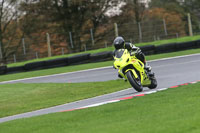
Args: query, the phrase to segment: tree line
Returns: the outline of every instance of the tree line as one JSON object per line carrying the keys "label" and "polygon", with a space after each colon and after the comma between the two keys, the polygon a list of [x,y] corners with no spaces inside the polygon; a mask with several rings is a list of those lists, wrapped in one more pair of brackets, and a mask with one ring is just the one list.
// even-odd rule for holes
{"label": "tree line", "polygon": [[[140,2],[140,0],[0,0],[0,58],[2,63],[6,65],[9,55],[21,53],[22,41],[24,37],[29,45],[27,53],[30,53],[34,51],[38,51],[41,53],[47,53],[47,46],[45,40],[46,33],[57,33],[52,35],[50,39],[55,40],[56,45],[52,45],[55,53],[60,50],[60,46],[66,47],[66,53],[70,53],[74,51],[83,51],[83,46],[86,45],[92,47],[98,47],[98,45],[102,45],[103,39],[101,38],[107,38],[108,43],[111,43],[114,38],[113,29],[113,23],[117,23],[120,27],[120,35],[125,35],[138,38],[138,25],[133,34],[129,32],[130,27],[127,23],[132,23],[136,25],[140,24],[152,26],[149,30],[154,31],[158,22],[165,19],[166,26],[168,23],[168,33],[181,33],[188,34],[187,21],[187,13],[190,13],[192,17],[193,30],[197,32],[199,31],[199,19],[200,1],[198,0],[187,1],[175,0],[151,0],[147,8],[145,4]],[[94,39],[96,46],[92,45],[91,40],[91,31],[95,39]],[[73,39],[73,46],[72,48],[69,42]],[[143,35],[149,36],[148,32]],[[158,31],[154,34],[160,34]],[[71,38],[69,38],[69,33],[71,34]],[[174,23],[173,26],[169,24]]]}

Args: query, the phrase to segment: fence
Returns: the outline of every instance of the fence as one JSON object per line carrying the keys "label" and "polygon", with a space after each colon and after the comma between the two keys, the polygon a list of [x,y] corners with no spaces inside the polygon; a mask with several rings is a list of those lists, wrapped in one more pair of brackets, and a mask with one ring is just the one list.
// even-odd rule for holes
{"label": "fence", "polygon": [[[86,51],[95,49],[104,48],[111,46],[114,38],[119,35],[123,36],[127,41],[134,43],[149,42],[159,40],[174,38],[182,37],[187,35],[186,28],[186,23],[179,24],[175,22],[166,24],[165,19],[159,21],[153,22],[146,22],[135,24],[137,23],[130,23],[116,24],[118,23],[107,25],[103,25],[98,31],[95,35],[94,29],[88,29],[83,32],[81,36],[77,36],[75,32],[70,32],[72,31],[67,32],[53,33],[45,33],[38,35],[33,35],[30,37],[26,37],[19,40],[20,44],[15,52],[7,58],[7,62],[10,63],[23,61],[40,58],[66,54],[79,52],[82,51]],[[176,27],[176,29],[173,28]],[[1,50],[0,53],[1,56]]]}
{"label": "fence", "polygon": [[[100,62],[109,60],[113,60],[113,51],[103,51],[105,52],[101,52],[92,54],[91,53],[79,54],[74,56],[58,58],[54,59],[50,59],[43,61],[38,61],[27,63],[23,65],[15,67],[0,66],[0,75],[4,74],[8,74],[15,73],[31,71],[36,70],[46,69],[58,67],[73,65],[88,63],[96,62]],[[141,46],[140,48],[145,55],[159,54],[164,53],[174,52],[183,50],[200,48],[200,40],[197,40],[193,41],[178,43],[172,43],[160,45],[159,46],[151,45]]]}

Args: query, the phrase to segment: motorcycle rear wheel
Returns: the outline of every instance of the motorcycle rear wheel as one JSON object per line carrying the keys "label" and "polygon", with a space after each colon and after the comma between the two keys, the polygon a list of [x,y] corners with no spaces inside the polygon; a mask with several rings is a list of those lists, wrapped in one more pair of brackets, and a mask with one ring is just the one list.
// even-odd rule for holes
{"label": "motorcycle rear wheel", "polygon": [[157,86],[157,81],[155,77],[154,76],[151,80],[151,85],[147,88],[151,89],[155,89]]}
{"label": "motorcycle rear wheel", "polygon": [[143,91],[143,87],[142,86],[139,78],[137,79],[135,78],[131,71],[128,71],[126,74],[127,77],[129,82],[134,89],[139,92]]}

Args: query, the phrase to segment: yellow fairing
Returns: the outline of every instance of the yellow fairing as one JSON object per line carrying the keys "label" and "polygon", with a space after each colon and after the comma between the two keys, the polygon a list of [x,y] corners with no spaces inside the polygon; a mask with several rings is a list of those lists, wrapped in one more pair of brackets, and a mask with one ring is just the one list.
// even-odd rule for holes
{"label": "yellow fairing", "polygon": [[[118,68],[118,73],[123,77],[126,79],[127,79],[126,75],[125,75],[128,71],[132,71],[132,75],[133,74],[135,78],[138,78],[139,75],[141,82],[141,84],[144,86],[149,85],[151,82],[148,78],[144,70],[144,64],[134,56],[131,56],[128,50],[124,49],[119,49],[117,52],[118,55],[115,55],[114,60],[115,60],[114,62],[114,66],[117,70]],[[136,71],[136,70],[139,72],[138,74]]]}
{"label": "yellow fairing", "polygon": [[144,78],[146,74],[145,73],[144,68],[144,64],[139,60],[135,58],[137,57],[133,57],[132,59],[133,65],[140,73],[141,82],[143,85]]}

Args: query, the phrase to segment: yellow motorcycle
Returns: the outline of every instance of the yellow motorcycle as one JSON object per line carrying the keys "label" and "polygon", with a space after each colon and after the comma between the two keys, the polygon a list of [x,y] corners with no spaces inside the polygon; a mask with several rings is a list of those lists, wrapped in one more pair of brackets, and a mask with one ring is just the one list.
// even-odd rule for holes
{"label": "yellow motorcycle", "polygon": [[154,75],[152,76],[148,75],[148,74],[144,68],[144,63],[140,61],[140,60],[136,58],[135,54],[133,55],[131,55],[129,51],[126,49],[120,49],[116,51],[115,50],[114,61],[114,68],[118,69],[118,74],[126,80],[128,80],[131,85],[136,91],[141,92],[143,89],[143,87],[147,87],[151,89],[153,89],[157,87],[157,81]]}

